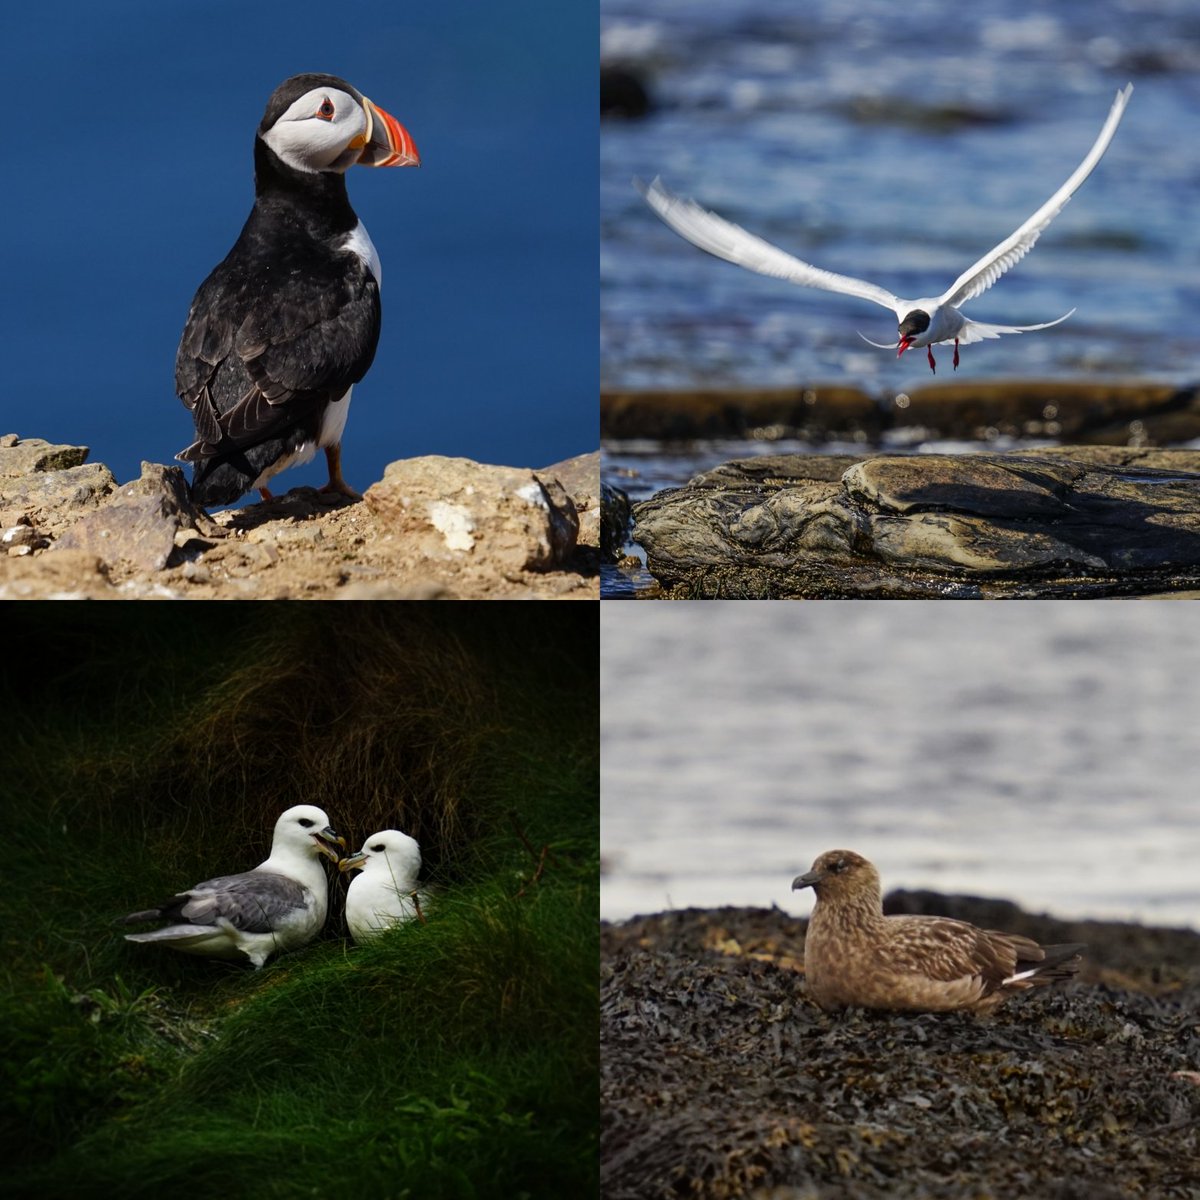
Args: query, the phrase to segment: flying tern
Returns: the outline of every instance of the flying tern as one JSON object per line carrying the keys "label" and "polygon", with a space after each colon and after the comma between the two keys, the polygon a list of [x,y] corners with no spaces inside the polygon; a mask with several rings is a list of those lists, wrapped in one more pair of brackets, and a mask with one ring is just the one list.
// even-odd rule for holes
{"label": "flying tern", "polygon": [[898,322],[898,342],[887,344],[877,343],[859,333],[871,345],[887,349],[898,348],[898,357],[911,347],[926,347],[930,370],[937,370],[931,347],[936,343],[954,341],[953,368],[959,365],[959,345],[1008,334],[1045,329],[1065,321],[1075,309],[1052,321],[1022,327],[976,322],[962,315],[959,307],[983,293],[1031,250],[1044,230],[1099,163],[1115,133],[1133,89],[1129,83],[1116,96],[1103,127],[1084,159],[1061,187],[1014,232],[967,269],[941,296],[906,300],[873,283],[821,269],[795,257],[687,199],[672,194],[657,177],[648,187],[635,179],[634,183],[652,209],[676,232],[701,249],[746,269],[801,285],[864,298],[895,312]]}

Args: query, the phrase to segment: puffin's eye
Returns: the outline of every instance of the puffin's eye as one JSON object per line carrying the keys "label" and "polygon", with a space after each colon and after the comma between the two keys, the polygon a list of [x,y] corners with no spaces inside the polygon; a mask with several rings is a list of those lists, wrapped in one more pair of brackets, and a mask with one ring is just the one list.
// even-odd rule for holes
{"label": "puffin's eye", "polygon": [[319,118],[331,121],[335,114],[335,109],[333,104],[327,96],[322,102],[315,114]]}

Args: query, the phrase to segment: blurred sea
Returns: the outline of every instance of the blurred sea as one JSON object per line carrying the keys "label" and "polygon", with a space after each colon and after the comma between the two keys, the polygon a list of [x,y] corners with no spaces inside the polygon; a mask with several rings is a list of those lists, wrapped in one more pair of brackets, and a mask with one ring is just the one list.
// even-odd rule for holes
{"label": "blurred sea", "polygon": [[812,894],[790,892],[790,881],[827,848],[852,848],[876,862],[887,889],[907,887],[1001,897],[1059,916],[1123,919],[1200,929],[1200,795],[1195,782],[1200,746],[1200,637],[1190,604],[1119,602],[936,605],[932,602],[787,604],[677,602],[668,604],[602,605],[602,916],[609,919],[686,906],[773,905],[807,916]]}
{"label": "blurred sea", "polygon": [[1042,9],[1012,0],[977,6],[918,0],[899,8],[886,0],[814,0],[801,6],[786,0],[601,0],[602,60],[629,66],[647,79],[658,109],[644,121],[605,121],[601,138],[602,381],[605,386],[774,385],[842,381],[889,396],[930,378],[923,354],[896,356],[863,344],[857,329],[880,342],[895,338],[888,311],[868,303],[763,278],[705,255],[672,233],[644,204],[629,181],[661,174],[668,186],[819,266],[875,281],[900,295],[933,295],[1026,219],[1067,177],[1093,143],[1118,87],[1132,79],[1136,90],[1107,155],[1029,255],[967,310],[982,321],[1023,324],[1052,320],[1077,305],[1079,311],[1059,329],[967,346],[959,373],[973,378],[1082,376],[1195,379],[1199,359],[1200,143],[1200,8],[1186,0],[1068,0]]}

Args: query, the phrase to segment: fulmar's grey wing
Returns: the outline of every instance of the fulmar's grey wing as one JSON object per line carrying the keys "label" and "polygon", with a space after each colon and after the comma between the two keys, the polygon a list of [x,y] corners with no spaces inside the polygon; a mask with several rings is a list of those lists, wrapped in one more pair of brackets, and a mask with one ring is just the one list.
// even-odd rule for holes
{"label": "fulmar's grey wing", "polygon": [[904,303],[887,290],[870,282],[824,270],[803,261],[689,200],[674,195],[657,178],[648,186],[634,179],[634,185],[657,215],[683,238],[709,253],[752,271],[799,285],[859,297],[895,311]]}
{"label": "fulmar's grey wing", "polygon": [[310,899],[307,889],[297,881],[289,877],[263,871],[250,871],[242,874],[215,879],[199,885],[185,893],[186,900],[179,908],[180,917],[189,923],[200,925],[213,925],[222,920],[239,930],[250,933],[268,933],[274,931],[298,909],[306,907]]}
{"label": "fulmar's grey wing", "polygon": [[1042,206],[1013,233],[976,262],[961,275],[940,299],[940,303],[957,307],[982,293],[1031,250],[1042,232],[1067,203],[1103,157],[1121,119],[1133,88],[1130,83],[1116,95],[1105,123],[1087,155],[1068,179]]}
{"label": "fulmar's grey wing", "polygon": [[176,925],[212,926],[225,921],[235,929],[250,933],[270,933],[298,909],[305,907],[310,899],[307,889],[293,878],[264,871],[252,871],[207,880],[177,895],[159,908],[132,914],[123,920],[128,923],[157,919],[170,921]]}

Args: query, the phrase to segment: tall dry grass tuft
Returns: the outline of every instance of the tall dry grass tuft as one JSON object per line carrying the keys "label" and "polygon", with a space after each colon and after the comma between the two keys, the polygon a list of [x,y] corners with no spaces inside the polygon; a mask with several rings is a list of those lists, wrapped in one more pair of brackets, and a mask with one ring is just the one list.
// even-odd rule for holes
{"label": "tall dry grass tuft", "polygon": [[148,703],[145,724],[133,737],[91,746],[75,760],[72,796],[106,808],[116,818],[134,816],[138,829],[152,828],[160,855],[164,839],[179,838],[178,850],[202,842],[211,857],[222,844],[252,843],[257,853],[280,811],[307,802],[325,808],[338,831],[354,846],[378,828],[398,827],[418,839],[431,868],[448,863],[477,836],[481,809],[471,803],[488,748],[503,732],[492,674],[458,635],[420,612],[365,605],[349,619],[332,620],[302,611],[238,631],[224,673],[168,706]]}
{"label": "tall dry grass tuft", "polygon": [[498,735],[495,689],[461,639],[416,614],[397,614],[377,605],[337,623],[300,616],[283,626],[259,630],[247,641],[245,662],[205,695],[159,746],[158,784],[184,803],[210,802],[243,807],[256,828],[269,828],[278,812],[295,803],[315,803],[326,809],[344,834],[361,839],[380,828],[399,827],[427,846],[454,847],[471,837],[470,814],[463,804],[478,774],[481,750]]}

